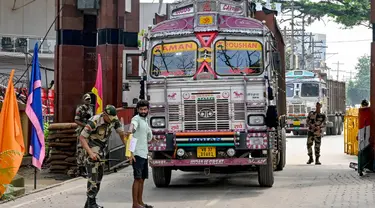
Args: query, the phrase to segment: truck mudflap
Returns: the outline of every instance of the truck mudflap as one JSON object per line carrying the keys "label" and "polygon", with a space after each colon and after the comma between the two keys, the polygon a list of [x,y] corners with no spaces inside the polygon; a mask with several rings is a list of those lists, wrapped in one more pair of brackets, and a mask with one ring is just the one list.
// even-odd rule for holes
{"label": "truck mudflap", "polygon": [[211,159],[180,159],[182,160],[176,159],[150,159],[149,163],[151,167],[169,167],[176,166],[174,167],[189,166],[238,166],[259,165],[265,165],[267,164],[267,160],[266,156],[261,158],[241,158]]}

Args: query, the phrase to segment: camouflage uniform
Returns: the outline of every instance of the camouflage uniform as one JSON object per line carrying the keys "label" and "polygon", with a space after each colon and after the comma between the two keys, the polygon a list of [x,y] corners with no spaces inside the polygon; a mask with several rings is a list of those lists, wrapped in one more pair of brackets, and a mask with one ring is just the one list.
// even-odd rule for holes
{"label": "camouflage uniform", "polygon": [[97,154],[97,158],[99,161],[94,161],[90,158],[88,154],[85,155],[85,163],[88,174],[87,193],[88,200],[94,200],[98,193],[100,188],[100,184],[103,176],[104,170],[104,162],[100,161],[105,158],[108,144],[108,140],[111,133],[113,127],[116,131],[118,133],[124,132],[124,130],[116,115],[116,109],[112,106],[108,107],[108,105],[105,110],[110,117],[111,123],[106,123],[104,119],[104,113],[96,115],[89,119],[87,124],[81,133],[81,134],[87,141],[89,146],[93,152]]}
{"label": "camouflage uniform", "polygon": [[[307,145],[308,155],[311,159],[313,154],[312,151],[312,147],[315,141],[315,145],[314,149],[316,158],[318,163],[318,159],[320,156],[320,151],[322,132],[322,128],[325,126],[326,118],[325,114],[321,113],[317,113],[313,111],[311,111],[308,116],[307,119],[307,123],[309,128],[308,132]],[[320,127],[320,129],[316,129],[315,127]]]}
{"label": "camouflage uniform", "polygon": [[[87,122],[93,115],[93,110],[91,106],[89,105],[84,104],[77,107],[75,116],[74,120],[77,120],[85,124],[87,124]],[[77,137],[77,141],[76,160],[78,168],[83,167],[85,166],[84,161],[85,151],[82,147],[81,143],[79,140],[79,136]],[[79,135],[83,129],[83,127],[82,126],[78,126],[76,130],[77,135]]]}

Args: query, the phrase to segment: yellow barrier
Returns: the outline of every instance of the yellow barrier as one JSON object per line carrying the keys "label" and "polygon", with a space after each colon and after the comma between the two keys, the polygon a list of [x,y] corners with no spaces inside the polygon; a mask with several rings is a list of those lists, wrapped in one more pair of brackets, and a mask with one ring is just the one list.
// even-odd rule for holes
{"label": "yellow barrier", "polygon": [[345,119],[344,124],[344,151],[346,154],[353,155],[358,155],[358,141],[357,137],[358,133],[358,108],[351,108],[346,111]]}

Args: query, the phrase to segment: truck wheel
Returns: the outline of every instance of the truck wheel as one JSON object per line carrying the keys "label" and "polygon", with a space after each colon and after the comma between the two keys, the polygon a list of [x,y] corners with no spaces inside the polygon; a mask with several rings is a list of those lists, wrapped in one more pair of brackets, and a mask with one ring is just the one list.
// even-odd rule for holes
{"label": "truck wheel", "polygon": [[331,128],[330,127],[326,127],[326,135],[331,135]]}
{"label": "truck wheel", "polygon": [[154,183],[157,188],[165,187],[169,186],[171,179],[171,171],[173,171],[169,168],[163,167],[153,167],[152,170],[153,179]]}
{"label": "truck wheel", "polygon": [[281,138],[281,148],[279,149],[280,155],[280,159],[276,169],[278,171],[284,170],[282,169],[285,167],[286,163],[286,133],[285,129],[282,129]]}
{"label": "truck wheel", "polygon": [[337,135],[341,135],[343,130],[343,126],[342,117],[340,116],[338,116],[338,130]]}
{"label": "truck wheel", "polygon": [[268,159],[267,160],[267,165],[263,165],[259,166],[258,171],[258,181],[261,187],[272,187],[274,183],[273,165],[273,161],[272,157],[273,157],[271,148],[270,150],[269,148],[267,155]]}

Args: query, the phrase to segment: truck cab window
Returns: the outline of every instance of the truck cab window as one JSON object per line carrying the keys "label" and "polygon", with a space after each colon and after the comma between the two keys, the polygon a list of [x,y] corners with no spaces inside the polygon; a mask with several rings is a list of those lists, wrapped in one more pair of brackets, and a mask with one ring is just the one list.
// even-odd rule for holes
{"label": "truck cab window", "polygon": [[319,84],[315,83],[303,83],[301,86],[301,97],[318,97],[319,95]]}
{"label": "truck cab window", "polygon": [[293,97],[294,95],[294,84],[287,84],[286,87],[286,93],[287,97]]}
{"label": "truck cab window", "polygon": [[216,72],[220,75],[233,75],[240,74],[244,73],[250,75],[258,75],[263,72],[262,46],[259,42],[253,41],[238,41],[220,40],[215,45],[215,56],[216,61],[215,68]]}
{"label": "truck cab window", "polygon": [[154,47],[152,51],[152,55],[151,74],[154,77],[170,77],[193,76],[196,72],[197,64],[196,60],[197,54],[197,43],[190,41],[192,42],[183,42],[167,44],[159,44]]}

